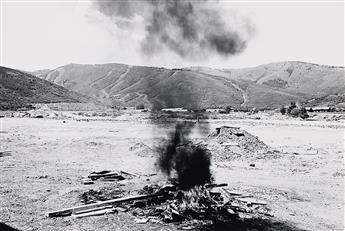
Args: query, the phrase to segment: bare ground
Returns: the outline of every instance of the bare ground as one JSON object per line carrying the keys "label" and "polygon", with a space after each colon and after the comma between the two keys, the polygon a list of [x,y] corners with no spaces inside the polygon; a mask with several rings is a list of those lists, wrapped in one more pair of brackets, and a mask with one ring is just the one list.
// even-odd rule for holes
{"label": "bare ground", "polygon": [[[152,148],[172,126],[156,126],[148,120],[86,121],[49,119],[17,118],[2,118],[1,141],[0,151],[11,151],[11,155],[0,157],[0,230],[156,230],[178,230],[177,226],[173,224],[164,225],[152,223],[136,224],[130,212],[78,219],[70,217],[58,218],[48,218],[46,212],[82,204],[79,195],[91,189],[97,190],[103,187],[121,188],[128,194],[133,194],[145,185],[166,180],[160,175],[148,176],[157,172],[154,166],[155,158]],[[274,215],[272,219],[260,221],[255,220],[239,221],[236,227],[240,230],[344,230],[344,170],[343,166],[344,144],[344,124],[340,122],[280,120],[265,119],[259,120],[242,119],[240,120],[210,120],[210,129],[223,125],[236,125],[257,136],[270,146],[282,152],[277,156],[258,159],[254,156],[213,162],[212,168],[217,182],[228,183],[230,188],[249,193],[260,199],[266,200]],[[81,180],[91,172],[102,170],[122,170],[139,175],[135,178],[117,183],[99,182],[92,185],[82,185]],[[234,224],[216,224],[214,230],[234,230]],[[204,135],[195,133],[193,138],[200,138]]]}

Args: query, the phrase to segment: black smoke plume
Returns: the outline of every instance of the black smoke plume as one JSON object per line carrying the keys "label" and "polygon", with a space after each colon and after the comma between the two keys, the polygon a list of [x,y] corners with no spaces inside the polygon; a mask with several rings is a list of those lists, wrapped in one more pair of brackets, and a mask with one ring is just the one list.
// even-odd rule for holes
{"label": "black smoke plume", "polygon": [[104,1],[98,0],[95,4],[96,9],[108,17],[120,28],[124,30],[131,28],[134,24],[138,24],[135,18],[141,18],[144,26],[145,36],[141,43],[141,51],[148,56],[155,54],[167,49],[175,53],[184,58],[195,60],[206,59],[211,54],[216,54],[222,56],[230,56],[241,52],[246,48],[248,39],[253,35],[254,26],[247,20],[241,20],[241,22],[236,22],[230,17],[224,18],[225,13],[217,1],[199,0],[143,0],[139,1],[123,0]]}
{"label": "black smoke plume", "polygon": [[162,172],[169,176],[175,175],[179,188],[184,189],[189,189],[197,185],[203,185],[212,181],[212,175],[210,170],[211,160],[211,154],[206,148],[200,145],[194,145],[189,139],[190,134],[195,125],[193,122],[181,122],[176,124],[174,131],[170,133],[168,140],[158,148],[158,154],[157,165]]}

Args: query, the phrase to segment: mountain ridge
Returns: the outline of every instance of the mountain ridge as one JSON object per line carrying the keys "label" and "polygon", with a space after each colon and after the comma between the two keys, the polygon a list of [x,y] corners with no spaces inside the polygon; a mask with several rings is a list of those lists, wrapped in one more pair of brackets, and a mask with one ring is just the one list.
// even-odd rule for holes
{"label": "mountain ridge", "polygon": [[[254,67],[230,69],[226,68],[219,69],[204,67],[191,67],[170,69],[161,67],[135,66],[117,63],[99,64],[70,64],[37,74],[40,78],[45,79],[69,89],[96,99],[110,106],[133,106],[144,103],[147,107],[155,108],[170,107],[204,108],[217,106],[250,107],[260,107],[275,108],[293,101],[299,101],[303,103],[307,103],[314,99],[322,99],[330,96],[341,97],[345,94],[344,77],[344,67],[331,66],[315,64],[298,61],[289,61],[265,64]],[[318,102],[322,104],[322,100]]]}
{"label": "mountain ridge", "polygon": [[68,90],[61,86],[55,84],[49,81],[44,80],[30,74],[17,70],[5,67],[0,67],[0,110],[16,110],[20,108],[25,108],[30,107],[31,104],[40,103],[86,103],[94,101],[94,100],[86,96],[81,95],[78,93]]}

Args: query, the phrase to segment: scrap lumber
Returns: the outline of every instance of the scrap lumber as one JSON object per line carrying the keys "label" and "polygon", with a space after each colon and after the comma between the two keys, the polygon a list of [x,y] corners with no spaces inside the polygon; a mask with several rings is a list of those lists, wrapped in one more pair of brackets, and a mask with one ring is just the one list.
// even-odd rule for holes
{"label": "scrap lumber", "polygon": [[227,183],[223,183],[219,184],[214,183],[212,184],[206,184],[205,187],[208,188],[223,187],[225,187],[229,185]]}
{"label": "scrap lumber", "polygon": [[240,196],[244,194],[243,192],[232,190],[227,189],[223,189],[221,190],[225,193],[223,194],[228,194],[232,196]]}
{"label": "scrap lumber", "polygon": [[138,175],[130,173],[129,173],[121,170],[120,173],[131,176],[135,176],[134,177]]}
{"label": "scrap lumber", "polygon": [[54,217],[69,216],[73,214],[77,213],[81,211],[88,210],[95,208],[102,208],[109,205],[115,204],[132,201],[138,200],[142,200],[161,196],[167,194],[164,192],[154,193],[156,194],[143,195],[131,196],[127,197],[114,199],[100,202],[91,204],[74,207],[68,208],[47,213],[49,217]]}
{"label": "scrap lumber", "polygon": [[90,216],[95,216],[102,215],[106,214],[113,213],[116,211],[114,208],[107,208],[105,209],[100,210],[96,211],[95,211],[84,213],[72,215],[72,216],[76,218],[80,218]]}
{"label": "scrap lumber", "polygon": [[240,146],[240,144],[235,142],[225,142],[227,143],[223,143],[220,145],[225,146]]}
{"label": "scrap lumber", "polygon": [[110,209],[115,208],[111,205],[108,205],[103,207],[99,207],[88,209],[83,210],[79,211],[77,211],[72,215],[76,215],[80,214],[93,212],[106,209]]}
{"label": "scrap lumber", "polygon": [[92,179],[97,179],[103,177],[113,177],[124,178],[117,172],[107,172],[105,173],[91,173],[88,177]]}
{"label": "scrap lumber", "polygon": [[258,200],[253,198],[239,198],[237,199],[248,204],[254,204],[263,205],[267,205],[267,202],[262,200]]}

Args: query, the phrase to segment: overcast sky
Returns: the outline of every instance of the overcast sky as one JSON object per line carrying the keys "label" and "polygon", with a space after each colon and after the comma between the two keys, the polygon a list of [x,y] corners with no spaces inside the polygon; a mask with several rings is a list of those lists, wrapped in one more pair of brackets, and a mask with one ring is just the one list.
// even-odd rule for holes
{"label": "overcast sky", "polygon": [[66,2],[50,1],[28,1],[2,0],[1,23],[1,35],[2,39],[1,54],[1,65],[13,68],[31,71],[39,69],[50,69],[71,63],[88,63],[92,64],[116,62],[137,65],[143,65],[173,67],[190,66],[201,66],[233,68],[254,66],[271,62],[286,61],[301,61],[329,65],[344,66],[344,2],[296,2],[284,3],[254,2],[238,3],[227,1],[220,1],[224,8],[252,21],[255,25],[256,31],[248,43],[248,47],[240,54],[224,58],[213,56],[201,61],[195,61],[185,60],[170,52],[163,53],[150,58],[144,57],[140,52],[140,40],[143,36],[143,30],[138,28],[129,34],[122,32],[103,15],[96,11],[89,2],[83,1]]}

